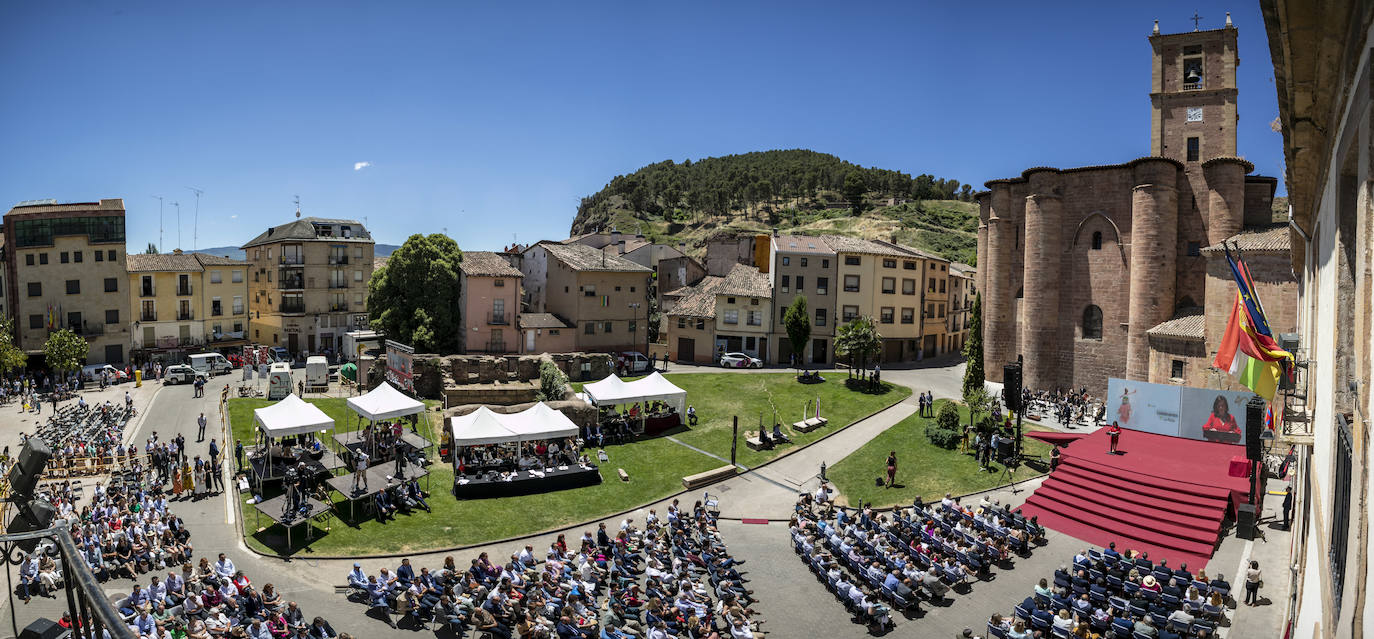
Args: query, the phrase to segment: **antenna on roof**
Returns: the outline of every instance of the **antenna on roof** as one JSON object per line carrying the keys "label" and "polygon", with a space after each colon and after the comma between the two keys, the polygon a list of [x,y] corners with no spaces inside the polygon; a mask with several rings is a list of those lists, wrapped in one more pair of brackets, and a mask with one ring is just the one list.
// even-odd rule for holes
{"label": "antenna on roof", "polygon": [[163,196],[153,195],[152,197],[159,200],[159,238],[158,247],[160,251],[163,247],[164,249],[163,238]]}
{"label": "antenna on roof", "polygon": [[185,187],[192,191],[193,191],[196,197],[195,214],[193,225],[193,251],[198,247],[198,216],[199,200],[204,191],[194,187]]}
{"label": "antenna on roof", "polygon": [[300,219],[301,215],[300,204],[300,199],[298,195],[294,195],[294,201],[296,209],[296,218]]}
{"label": "antenna on roof", "polygon": [[[180,213],[180,206],[178,202],[173,202],[172,205],[177,208],[177,247],[175,248],[180,248],[181,244]],[[159,247],[160,250],[163,250],[163,247]]]}

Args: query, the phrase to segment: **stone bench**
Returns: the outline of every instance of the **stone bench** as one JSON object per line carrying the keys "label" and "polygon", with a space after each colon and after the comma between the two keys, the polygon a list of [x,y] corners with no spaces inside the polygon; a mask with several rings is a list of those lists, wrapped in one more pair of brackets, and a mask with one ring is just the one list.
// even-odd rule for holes
{"label": "stone bench", "polygon": [[828,419],[823,417],[813,417],[792,424],[792,428],[797,431],[803,433],[818,429],[828,424]]}
{"label": "stone bench", "polygon": [[737,472],[737,468],[732,465],[726,465],[714,469],[683,477],[682,482],[684,488],[690,490],[716,482],[734,476]]}
{"label": "stone bench", "polygon": [[[774,447],[779,445],[791,443],[791,440],[779,431],[775,430],[769,437],[769,447]],[[756,435],[755,436],[746,438],[746,445],[753,450],[760,450],[764,448],[763,443],[760,436]]]}
{"label": "stone bench", "polygon": [[622,468],[618,468],[617,471],[619,478],[623,481],[629,481],[629,477],[626,471]]}

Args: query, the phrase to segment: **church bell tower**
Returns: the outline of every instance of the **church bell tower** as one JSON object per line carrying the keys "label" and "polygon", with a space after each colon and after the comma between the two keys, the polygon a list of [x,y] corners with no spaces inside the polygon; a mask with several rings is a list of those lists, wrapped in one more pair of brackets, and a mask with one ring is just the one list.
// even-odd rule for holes
{"label": "church bell tower", "polygon": [[1238,64],[1237,33],[1228,12],[1224,28],[1212,30],[1198,30],[1197,25],[1202,18],[1194,14],[1195,29],[1190,32],[1160,35],[1157,21],[1149,40],[1153,50],[1151,98],[1151,155],[1176,159],[1191,169],[1210,158],[1236,156],[1237,104],[1236,68]]}

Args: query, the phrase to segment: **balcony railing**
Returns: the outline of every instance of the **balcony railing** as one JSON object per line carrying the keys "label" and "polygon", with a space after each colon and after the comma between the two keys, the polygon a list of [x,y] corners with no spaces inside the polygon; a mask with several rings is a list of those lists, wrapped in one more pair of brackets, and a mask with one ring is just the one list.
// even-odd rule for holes
{"label": "balcony railing", "polygon": [[152,287],[145,286],[140,288],[140,297],[155,297],[155,289]]}
{"label": "balcony railing", "polygon": [[178,311],[177,316],[177,320],[182,321],[193,320],[193,312],[189,311]]}
{"label": "balcony railing", "polygon": [[328,262],[331,265],[346,265],[350,262],[348,256],[344,255],[330,255]]}
{"label": "balcony railing", "polygon": [[281,255],[278,262],[282,265],[293,266],[298,266],[304,264],[303,256],[299,255]]}
{"label": "balcony railing", "polygon": [[222,306],[217,304],[213,304],[211,310],[211,315],[217,317],[223,315],[223,311]]}
{"label": "balcony railing", "polygon": [[278,290],[297,290],[304,289],[304,277],[281,277],[278,282]]}
{"label": "balcony railing", "polygon": [[158,321],[156,312],[151,312],[143,311],[140,316],[140,321],[145,322],[154,322]]}
{"label": "balcony railing", "polygon": [[[27,551],[34,550],[53,558],[62,576],[62,585],[59,592],[65,593],[65,597],[58,596],[58,600],[53,602],[56,607],[49,615],[53,617],[61,616],[56,610],[65,611],[72,620],[79,620],[83,631],[74,636],[107,637],[114,639],[136,639],[136,635],[122,619],[119,612],[105,595],[66,527],[60,522],[44,530],[11,533],[0,535],[0,551],[4,556],[6,565],[19,566]],[[14,590],[11,590],[9,603],[12,611],[16,605]]]}
{"label": "balcony railing", "polygon": [[488,313],[487,322],[490,325],[510,325],[510,316],[504,311],[492,311]]}
{"label": "balcony railing", "polygon": [[101,324],[96,324],[84,323],[83,325],[70,327],[70,330],[74,333],[81,336],[99,336],[105,334],[105,325]]}
{"label": "balcony railing", "polygon": [[506,342],[503,340],[494,340],[489,340],[486,344],[486,352],[495,353],[507,352]]}
{"label": "balcony railing", "polygon": [[186,286],[178,286],[177,291],[177,296],[188,296],[192,295],[193,287],[188,285]]}
{"label": "balcony railing", "polygon": [[291,303],[282,302],[279,307],[279,312],[284,313],[305,313],[305,306],[303,302]]}
{"label": "balcony railing", "polygon": [[348,303],[331,303],[329,307],[330,312],[344,312],[348,310]]}
{"label": "balcony railing", "polygon": [[232,315],[243,315],[245,312],[245,308],[242,306],[234,306],[232,309]]}
{"label": "balcony railing", "polygon": [[329,289],[343,289],[349,287],[349,282],[345,280],[340,281],[332,280],[329,283]]}

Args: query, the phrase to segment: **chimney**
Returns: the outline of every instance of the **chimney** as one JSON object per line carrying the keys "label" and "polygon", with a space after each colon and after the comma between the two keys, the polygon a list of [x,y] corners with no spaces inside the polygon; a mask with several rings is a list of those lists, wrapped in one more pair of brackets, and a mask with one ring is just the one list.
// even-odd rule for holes
{"label": "chimney", "polygon": [[776,226],[771,229],[773,237],[778,237],[779,235],[778,229]]}
{"label": "chimney", "polygon": [[173,250],[173,254],[176,255],[182,255],[183,253],[182,249],[177,248]]}
{"label": "chimney", "polygon": [[617,248],[617,254],[622,255],[625,253],[626,245],[626,240],[622,238],[618,240],[616,244]]}
{"label": "chimney", "polygon": [[621,234],[619,230],[613,227],[610,234],[611,236],[611,244],[617,244],[621,243]]}

